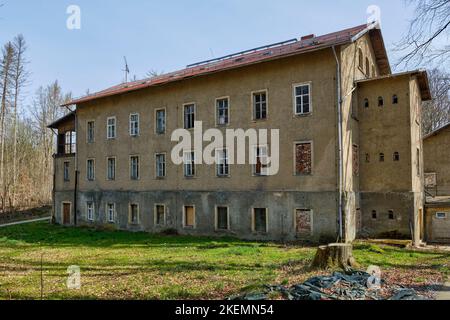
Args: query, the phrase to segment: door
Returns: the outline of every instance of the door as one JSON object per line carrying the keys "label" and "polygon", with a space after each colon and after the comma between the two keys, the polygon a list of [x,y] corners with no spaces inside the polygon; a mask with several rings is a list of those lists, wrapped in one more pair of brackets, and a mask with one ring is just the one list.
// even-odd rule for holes
{"label": "door", "polygon": [[71,221],[71,204],[69,203],[63,203],[63,224],[65,225],[69,225]]}

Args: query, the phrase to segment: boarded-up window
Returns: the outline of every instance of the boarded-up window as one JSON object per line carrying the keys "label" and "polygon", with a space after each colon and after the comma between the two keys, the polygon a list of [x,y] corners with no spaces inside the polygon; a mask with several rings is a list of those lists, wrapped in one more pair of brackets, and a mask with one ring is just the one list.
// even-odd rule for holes
{"label": "boarded-up window", "polygon": [[299,175],[308,175],[312,174],[312,144],[310,143],[299,143],[295,145],[295,164],[296,174]]}
{"label": "boarded-up window", "polygon": [[352,154],[353,160],[353,172],[354,176],[359,176],[359,148],[357,145],[353,145],[353,150]]}
{"label": "boarded-up window", "polygon": [[296,233],[298,234],[307,235],[311,235],[312,233],[312,210],[308,209],[297,209],[295,218],[296,224]]}
{"label": "boarded-up window", "polygon": [[255,208],[254,211],[254,231],[257,232],[266,233],[267,231],[267,209],[265,208]]}
{"label": "boarded-up window", "polygon": [[156,205],[156,224],[159,225],[164,225],[165,223],[165,206],[163,205]]}
{"label": "boarded-up window", "polygon": [[217,207],[217,229],[220,230],[228,230],[228,208],[226,207]]}
{"label": "boarded-up window", "polygon": [[185,227],[194,227],[195,221],[195,210],[193,206],[185,206],[184,215],[185,213]]}

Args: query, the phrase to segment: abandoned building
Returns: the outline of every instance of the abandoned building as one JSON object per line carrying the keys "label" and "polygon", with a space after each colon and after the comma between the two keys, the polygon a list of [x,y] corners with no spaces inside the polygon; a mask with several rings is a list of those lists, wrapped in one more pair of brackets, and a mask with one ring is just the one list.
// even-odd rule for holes
{"label": "abandoned building", "polygon": [[[385,233],[396,233],[420,241],[425,200],[423,178],[423,152],[420,120],[421,102],[430,98],[427,74],[421,70],[392,75],[381,31],[375,24],[360,26],[321,36],[311,35],[188,66],[183,70],[144,80],[125,83],[69,102],[65,106],[75,111],[48,126],[58,133],[58,150],[54,157],[54,218],[57,223],[68,225],[109,225],[113,228],[134,231],[160,232],[171,228],[182,234],[205,235],[230,235],[245,239],[276,240],[304,239],[334,241],[339,237],[346,241],[353,241],[358,234],[372,236]],[[174,165],[169,158],[175,143],[171,141],[171,133],[178,128],[192,129],[194,121],[203,121],[203,127],[221,130],[259,128],[280,129],[280,169],[277,175],[267,176],[260,166],[227,164],[228,150],[217,150],[220,159],[216,165],[195,165],[190,154],[184,165]],[[268,151],[258,146],[258,156],[264,156]]]}
{"label": "abandoned building", "polygon": [[450,143],[450,124],[447,124],[425,136],[423,140],[424,153],[425,187],[427,195],[426,202],[426,208],[424,237],[427,242],[450,242]]}

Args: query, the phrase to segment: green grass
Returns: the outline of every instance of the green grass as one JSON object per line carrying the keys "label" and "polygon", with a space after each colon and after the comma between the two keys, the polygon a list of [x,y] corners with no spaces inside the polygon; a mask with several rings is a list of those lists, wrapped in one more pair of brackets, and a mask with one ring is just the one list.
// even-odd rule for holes
{"label": "green grass", "polygon": [[[0,229],[0,299],[40,299],[41,263],[42,256],[43,294],[45,299],[220,299],[244,291],[254,290],[264,284],[291,284],[299,282],[315,274],[307,269],[315,252],[315,248],[271,243],[246,242],[232,238],[219,238],[151,235],[146,233],[131,233],[115,231],[100,231],[78,228],[66,228],[45,223],[35,223]],[[354,253],[362,268],[375,263],[384,269],[407,270],[421,265],[424,271],[426,266],[442,274],[448,273],[450,255],[442,253],[419,253],[397,248],[358,244]],[[81,268],[82,289],[70,290],[66,288],[67,268],[74,264]],[[426,275],[420,274],[414,278],[426,281]]]}

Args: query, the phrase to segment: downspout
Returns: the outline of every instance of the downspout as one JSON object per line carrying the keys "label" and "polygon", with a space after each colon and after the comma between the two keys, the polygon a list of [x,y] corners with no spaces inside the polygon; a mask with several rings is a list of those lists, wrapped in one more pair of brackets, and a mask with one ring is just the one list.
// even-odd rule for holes
{"label": "downspout", "polygon": [[78,198],[77,200],[78,193],[77,195],[78,187],[78,180],[79,176],[78,165],[78,120],[76,110],[75,111],[75,127],[76,141],[75,160],[75,175],[74,196],[74,207],[73,205],[74,211],[74,225],[77,226],[77,213],[78,207],[77,209],[77,204]]}
{"label": "downspout", "polygon": [[338,132],[338,146],[339,150],[338,154],[339,178],[339,197],[338,201],[339,231],[339,241],[343,241],[343,179],[343,153],[342,120],[342,108],[341,85],[341,67],[339,59],[337,55],[335,46],[332,47],[337,66],[337,100]]}

